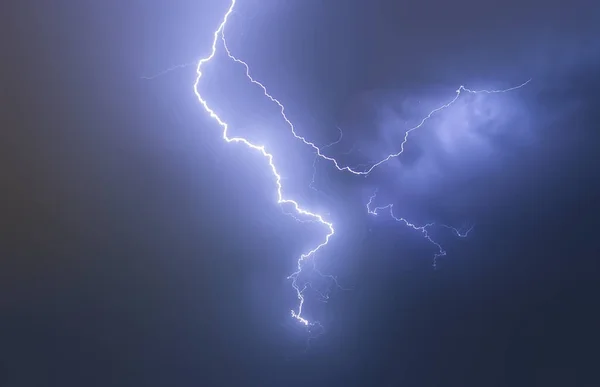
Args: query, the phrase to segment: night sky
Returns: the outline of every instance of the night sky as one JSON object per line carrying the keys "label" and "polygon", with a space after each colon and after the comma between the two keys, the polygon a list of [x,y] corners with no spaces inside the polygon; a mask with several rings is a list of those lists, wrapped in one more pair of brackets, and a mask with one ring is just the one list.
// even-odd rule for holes
{"label": "night sky", "polygon": [[[319,271],[336,276],[342,290],[322,277],[314,286],[330,298],[308,292],[305,316],[321,322],[323,329],[308,331],[289,315],[298,302],[288,279],[299,255],[322,241],[324,227],[295,221],[276,204],[275,185],[264,158],[240,145],[224,143],[219,128],[194,97],[195,61],[209,54],[212,36],[229,4],[228,0],[22,1],[0,5],[0,180],[0,387],[59,386],[193,386],[306,387],[339,386],[392,387],[600,386],[599,280],[600,184],[600,6],[591,0],[451,1],[326,1],[240,0],[225,32],[230,50],[250,64],[252,71],[284,105],[298,132],[322,146],[338,139],[340,127],[344,139],[327,150],[345,165],[369,164],[398,149],[405,131],[433,109],[451,100],[460,84],[473,89],[506,89],[532,79],[525,87],[505,94],[465,96],[410,137],[404,154],[363,178],[339,171],[318,159],[312,188],[314,153],[294,137],[274,106],[244,76],[243,68],[227,60],[222,48],[207,66],[199,90],[231,125],[231,132],[265,145],[276,158],[287,194],[334,223],[337,233],[313,261]],[[432,222],[474,228],[467,238],[457,238],[446,228],[431,229],[448,254],[431,267],[435,248],[418,233],[384,215],[370,216],[364,206],[376,188],[378,206],[393,203],[395,212],[417,224]]]}

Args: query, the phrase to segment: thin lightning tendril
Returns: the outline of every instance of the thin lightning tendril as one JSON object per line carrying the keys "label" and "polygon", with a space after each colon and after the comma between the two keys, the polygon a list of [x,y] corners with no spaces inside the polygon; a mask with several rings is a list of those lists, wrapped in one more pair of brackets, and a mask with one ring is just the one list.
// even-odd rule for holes
{"label": "thin lightning tendril", "polygon": [[[257,145],[242,137],[230,137],[228,133],[229,126],[210,107],[199,91],[199,84],[202,77],[202,67],[213,59],[217,51],[217,45],[219,38],[228,57],[245,68],[245,74],[249,81],[262,89],[264,96],[279,107],[280,114],[290,129],[294,137],[312,148],[316,154],[315,159],[320,158],[331,162],[337,170],[344,171],[357,175],[368,175],[377,167],[402,154],[410,133],[420,128],[433,116],[439,112],[448,108],[455,103],[463,92],[474,94],[483,93],[487,94],[504,93],[521,88],[529,83],[531,79],[517,86],[500,90],[471,90],[461,85],[456,91],[454,98],[445,104],[434,109],[415,126],[406,131],[398,152],[390,154],[381,160],[366,166],[361,170],[347,166],[343,166],[334,158],[324,154],[323,150],[341,142],[343,135],[341,128],[338,140],[324,146],[320,147],[296,132],[296,128],[286,115],[284,105],[269,93],[264,85],[251,76],[249,65],[232,54],[227,44],[224,33],[227,22],[233,11],[237,0],[232,0],[217,29],[214,31],[210,54],[206,57],[199,60],[196,65],[197,76],[194,85],[194,91],[198,100],[210,117],[215,120],[222,129],[222,138],[229,143],[240,143],[258,152],[266,159],[274,177],[277,195],[277,204],[282,205],[286,204],[292,206],[296,214],[303,216],[305,220],[297,218],[294,214],[286,213],[293,216],[296,220],[320,223],[328,230],[322,242],[310,250],[300,255],[298,259],[296,271],[288,276],[299,300],[296,310],[291,310],[291,315],[299,322],[308,327],[321,324],[317,322],[311,322],[302,316],[305,300],[304,293],[309,287],[321,295],[321,299],[326,301],[328,297],[316,289],[309,283],[299,285],[298,279],[307,260],[314,257],[317,252],[326,246],[335,232],[333,224],[325,220],[322,215],[303,209],[296,201],[286,197],[283,192],[282,179],[274,163],[274,156],[261,145]],[[437,263],[437,258],[445,256],[446,252],[439,243],[432,239],[429,233],[429,229],[435,223],[429,223],[422,226],[417,226],[403,218],[396,216],[393,211],[393,204],[370,209],[377,194],[377,190],[370,198],[367,204],[367,212],[372,215],[378,215],[379,211],[388,210],[390,215],[394,220],[422,233],[425,238],[438,249],[434,256],[434,268]],[[464,232],[452,227],[443,224],[439,226],[452,230],[458,237],[465,238],[472,231],[473,227]],[[189,64],[175,66],[153,76],[143,78],[152,79],[176,69],[189,66]],[[323,274],[315,268],[313,258],[313,270],[320,275],[331,279],[340,288],[335,277]],[[314,173],[311,186],[314,190]]]}
{"label": "thin lightning tendril", "polygon": [[[432,222],[421,226],[417,226],[404,218],[396,216],[393,211],[393,204],[388,204],[384,206],[378,206],[371,209],[374,200],[377,195],[377,189],[366,204],[367,212],[370,214],[375,216],[379,215],[379,211],[388,210],[391,218],[397,222],[403,223],[407,226],[422,233],[423,237],[436,247],[439,250],[434,254],[433,263],[433,267],[437,269],[437,259],[446,255],[446,251],[442,248],[441,244],[434,240],[429,233],[429,229],[437,224]],[[443,224],[439,226],[450,229],[459,237],[463,238],[467,237],[474,227],[472,226],[466,231],[462,233],[459,229]]]}
{"label": "thin lightning tendril", "polygon": [[369,168],[362,170],[358,170],[354,169],[349,166],[341,166],[335,158],[325,155],[322,151],[325,147],[321,148],[297,133],[294,125],[288,118],[286,114],[284,105],[276,98],[271,95],[263,84],[251,76],[249,65],[244,61],[238,58],[232,54],[227,45],[223,32],[221,35],[226,52],[230,59],[244,66],[246,71],[246,75],[250,82],[256,85],[262,89],[264,95],[279,107],[281,115],[291,130],[294,137],[312,148],[316,152],[317,156],[330,162],[340,171],[346,171],[356,175],[369,175],[374,169],[390,160],[399,156],[404,152],[404,146],[408,140],[409,134],[414,131],[420,128],[433,116],[437,113],[450,107],[457,101],[463,91],[467,93],[476,94],[492,94],[509,92],[523,87],[531,81],[530,79],[519,85],[510,88],[498,90],[471,90],[461,85],[456,91],[455,97],[449,102],[433,110],[426,116],[415,126],[406,131],[398,152],[390,154],[381,160],[373,164]]}
{"label": "thin lightning tendril", "polygon": [[[318,190],[314,187],[316,175],[316,164],[318,160],[319,156],[315,153],[315,157],[313,161],[313,173],[311,182],[309,185],[310,188],[318,192]],[[339,136],[337,140],[330,143],[322,147],[322,149],[328,148],[337,144],[341,142],[343,138],[343,132],[338,126],[337,128],[339,132]]]}
{"label": "thin lightning tendril", "polygon": [[193,62],[176,65],[173,66],[153,75],[149,76],[143,76],[140,78],[147,80],[152,80],[167,74],[176,70],[193,66],[197,66],[198,63],[199,62],[195,61]]}

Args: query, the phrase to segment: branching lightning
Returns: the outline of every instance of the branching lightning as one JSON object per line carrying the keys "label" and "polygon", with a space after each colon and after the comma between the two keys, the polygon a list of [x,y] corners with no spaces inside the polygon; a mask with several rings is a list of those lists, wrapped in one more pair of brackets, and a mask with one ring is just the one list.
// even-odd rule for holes
{"label": "branching lightning", "polygon": [[[325,220],[322,215],[308,211],[300,206],[298,202],[285,196],[282,184],[282,178],[278,171],[274,161],[274,157],[264,146],[255,144],[243,137],[229,136],[228,132],[229,126],[210,106],[199,90],[203,67],[215,57],[219,41],[230,59],[244,67],[246,76],[250,82],[262,89],[264,96],[279,107],[281,116],[290,129],[293,136],[312,148],[316,155],[314,159],[320,158],[330,162],[338,171],[345,171],[355,175],[368,175],[377,167],[402,154],[410,133],[422,127],[431,117],[454,104],[458,99],[462,92],[475,94],[482,93],[491,94],[507,92],[521,88],[528,84],[531,79],[517,86],[501,90],[472,90],[462,86],[457,89],[454,98],[448,102],[434,109],[415,126],[407,130],[397,152],[390,154],[381,160],[367,166],[363,169],[357,169],[341,165],[335,158],[325,154],[324,150],[342,141],[343,134],[341,130],[338,140],[324,146],[320,147],[297,132],[295,127],[286,115],[284,105],[277,99],[270,94],[265,86],[251,75],[249,65],[244,61],[233,55],[228,46],[224,33],[227,22],[233,11],[237,0],[231,0],[230,5],[217,29],[214,31],[210,54],[197,62],[197,75],[194,85],[194,91],[199,102],[211,118],[215,120],[222,130],[222,138],[229,143],[240,143],[253,150],[258,152],[266,159],[274,178],[277,195],[277,203],[281,205],[290,205],[295,212],[291,215],[298,220],[320,223],[327,231],[322,241],[313,248],[299,256],[297,263],[296,270],[288,276],[299,300],[296,309],[291,310],[291,315],[298,321],[306,326],[318,325],[318,322],[311,322],[303,316],[303,309],[305,301],[304,291],[312,287],[310,283],[300,284],[298,279],[307,261],[328,244],[335,231],[332,223]],[[371,208],[377,193],[370,197],[367,206],[368,214],[378,215],[379,211],[388,210],[392,218],[421,233],[438,250],[434,256],[434,268],[439,257],[447,254],[440,244],[430,237],[429,228],[435,225],[431,223],[421,226],[417,226],[403,218],[396,216],[393,211],[393,204]],[[463,232],[453,227],[445,225],[439,225],[451,230],[459,237],[466,237],[473,228]],[[189,64],[183,64],[166,70],[146,79],[152,79],[178,68],[185,67]],[[322,276],[330,278],[339,286],[335,277],[321,274],[314,265],[313,258],[313,270]],[[315,289],[324,301],[328,296]],[[297,214],[304,219],[297,218]]]}
{"label": "branching lightning", "polygon": [[356,175],[369,175],[374,169],[390,160],[399,156],[404,152],[404,147],[409,138],[410,133],[420,128],[433,116],[437,113],[450,107],[458,100],[462,92],[474,94],[490,94],[503,93],[522,88],[532,80],[530,79],[519,85],[510,88],[497,90],[471,90],[461,85],[456,91],[453,99],[447,103],[434,109],[415,126],[406,131],[398,152],[390,154],[381,160],[373,164],[369,167],[363,170],[358,170],[354,169],[349,166],[341,166],[335,158],[328,156],[323,153],[323,149],[330,145],[321,148],[297,133],[295,127],[286,115],[284,105],[276,98],[271,95],[263,84],[251,76],[249,66],[246,62],[234,56],[228,48],[223,31],[221,35],[225,49],[229,58],[244,66],[246,71],[246,75],[249,81],[261,88],[265,96],[279,107],[281,115],[291,130],[294,137],[312,148],[316,152],[317,156],[330,162],[340,171],[346,171]]}
{"label": "branching lightning", "polygon": [[[435,246],[438,250],[434,255],[433,262],[433,267],[437,269],[437,259],[446,255],[447,254],[440,244],[433,239],[429,233],[430,228],[436,225],[433,221],[422,226],[417,226],[404,218],[394,214],[393,209],[393,204],[388,204],[384,206],[379,206],[372,208],[373,202],[377,195],[377,189],[366,204],[367,212],[370,214],[375,216],[379,215],[379,211],[388,210],[391,218],[397,222],[403,223],[407,226],[422,233],[423,237],[429,242]],[[454,227],[443,224],[439,226],[452,230],[458,237],[466,238],[475,226],[471,226],[470,228],[463,232]]]}
{"label": "branching lightning", "polygon": [[301,208],[297,202],[284,196],[281,181],[281,176],[278,172],[274,162],[274,158],[272,154],[267,152],[264,146],[256,145],[242,137],[228,137],[228,124],[219,117],[209,106],[207,102],[202,96],[199,91],[199,83],[202,76],[202,66],[213,59],[216,53],[219,36],[223,37],[223,31],[228,19],[232,12],[237,0],[232,0],[231,4],[214,34],[210,55],[200,60],[197,65],[197,76],[194,86],[195,93],[199,101],[206,111],[219,125],[222,129],[222,136],[225,141],[229,143],[241,143],[254,150],[259,152],[262,156],[266,158],[269,165],[274,176],[277,190],[277,204],[290,204],[298,214],[304,216],[324,225],[328,231],[323,241],[315,247],[307,252],[300,255],[297,264],[297,270],[288,277],[292,281],[292,285],[296,292],[299,302],[297,309],[291,311],[291,315],[297,320],[306,326],[313,324],[302,316],[302,310],[305,300],[304,295],[307,285],[300,288],[297,282],[298,277],[302,271],[305,261],[326,245],[335,232],[332,223],[328,222],[320,215]]}

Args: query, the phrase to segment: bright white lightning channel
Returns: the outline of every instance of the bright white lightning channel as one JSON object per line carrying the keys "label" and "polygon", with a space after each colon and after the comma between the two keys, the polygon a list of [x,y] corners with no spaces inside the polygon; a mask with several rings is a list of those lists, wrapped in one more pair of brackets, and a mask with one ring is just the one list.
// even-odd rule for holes
{"label": "bright white lightning channel", "polygon": [[[278,106],[282,117],[291,130],[293,136],[312,148],[318,157],[331,162],[337,170],[344,171],[357,175],[368,175],[377,167],[402,154],[410,133],[422,127],[432,116],[454,104],[463,92],[475,94],[483,93],[490,94],[509,92],[523,87],[529,83],[531,79],[517,86],[500,90],[472,90],[462,86],[457,89],[454,98],[447,103],[433,110],[416,125],[406,131],[399,151],[390,155],[362,170],[354,169],[348,166],[341,166],[335,158],[325,155],[322,150],[334,144],[339,142],[341,138],[334,143],[320,147],[297,133],[294,126],[285,113],[285,108],[282,103],[271,95],[263,84],[252,77],[247,63],[233,55],[227,45],[224,34],[226,23],[236,4],[236,0],[231,0],[230,5],[216,31],[214,31],[210,54],[206,57],[199,60],[197,64],[197,76],[194,86],[194,91],[199,101],[208,114],[217,122],[222,129],[222,138],[229,143],[241,143],[254,150],[259,152],[266,158],[274,177],[277,190],[277,204],[288,204],[292,206],[297,214],[304,216],[315,222],[321,223],[327,230],[324,240],[314,248],[300,255],[297,262],[297,270],[287,278],[292,280],[292,285],[296,292],[299,302],[297,309],[291,311],[291,315],[298,321],[308,327],[318,323],[310,322],[302,316],[304,301],[304,291],[311,285],[307,284],[300,288],[297,281],[306,261],[327,244],[335,232],[333,224],[325,220],[322,215],[305,210],[295,201],[284,196],[281,181],[281,177],[276,168],[273,155],[266,150],[264,146],[254,144],[242,137],[229,137],[228,132],[228,124],[219,117],[210,107],[199,91],[199,83],[202,76],[202,66],[213,59],[216,53],[219,37],[229,58],[245,67],[246,75],[250,82],[260,87],[266,97]],[[416,226],[403,218],[399,218],[393,214],[393,204],[382,207],[370,208],[375,195],[373,195],[367,204],[367,211],[373,215],[377,215],[379,210],[389,209],[390,214],[395,220],[421,232],[427,240],[436,246],[439,250],[434,257],[434,267],[437,258],[446,254],[442,247],[429,236],[428,229],[434,224],[427,224],[423,226]],[[472,228],[464,233],[453,227],[441,225],[452,230],[458,237],[466,237]],[[173,70],[169,69],[157,75]]]}
{"label": "bright white lightning channel", "polygon": [[197,76],[194,86],[195,93],[199,101],[206,111],[219,125],[222,129],[222,136],[225,141],[229,143],[241,143],[252,149],[261,153],[267,160],[275,179],[277,190],[277,200],[278,204],[291,204],[298,214],[308,217],[315,221],[320,223],[326,227],[328,231],[323,241],[318,245],[309,251],[300,255],[297,264],[297,270],[288,277],[292,281],[292,285],[296,292],[299,302],[297,309],[291,311],[291,315],[297,320],[306,326],[314,324],[310,322],[302,316],[302,309],[305,301],[303,292],[305,291],[306,285],[301,289],[297,283],[297,279],[302,270],[305,261],[326,245],[335,231],[332,223],[328,222],[320,215],[301,208],[297,202],[284,196],[281,181],[281,176],[278,172],[274,162],[274,158],[272,154],[268,153],[264,146],[254,144],[242,137],[228,137],[228,124],[219,117],[209,106],[207,102],[202,96],[199,91],[199,83],[202,76],[202,66],[214,58],[216,52],[219,36],[222,36],[225,25],[235,6],[236,0],[232,0],[231,4],[214,34],[210,55],[200,60],[197,66]]}

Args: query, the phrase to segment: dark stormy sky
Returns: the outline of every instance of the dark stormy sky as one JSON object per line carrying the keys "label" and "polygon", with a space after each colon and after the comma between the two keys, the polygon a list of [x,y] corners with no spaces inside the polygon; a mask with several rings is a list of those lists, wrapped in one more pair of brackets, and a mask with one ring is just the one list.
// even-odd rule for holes
{"label": "dark stormy sky", "polygon": [[[473,89],[508,88],[533,78],[525,88],[507,94],[467,96],[411,137],[405,154],[364,179],[338,172],[322,161],[316,162],[315,191],[309,188],[314,157],[309,148],[294,140],[275,108],[245,80],[242,69],[218,54],[200,86],[213,107],[232,124],[232,132],[269,146],[279,163],[287,193],[335,222],[337,235],[317,257],[318,270],[336,275],[345,291],[320,282],[331,295],[325,304],[312,294],[305,313],[323,323],[323,334],[307,343],[307,332],[288,315],[297,302],[286,276],[294,269],[296,257],[323,237],[322,228],[293,221],[275,203],[275,186],[263,159],[240,146],[223,143],[218,128],[194,99],[194,66],[184,66],[148,81],[144,78],[176,65],[193,62],[210,51],[211,35],[228,6],[228,1],[5,1],[0,7],[0,176],[2,183],[0,233],[0,387],[43,386],[384,386],[598,386],[598,335],[599,179],[600,7],[591,0],[452,1],[315,1],[240,0],[226,32],[231,50],[251,64],[254,73],[284,104],[298,131],[322,145],[335,140],[341,127],[345,138],[329,151],[349,164],[366,163],[398,148],[403,132],[432,109],[452,99],[461,84]],[[442,228],[432,231],[448,252],[434,271],[431,265],[435,249],[416,233],[384,217],[369,217],[363,206],[377,187],[382,205],[389,203],[414,223],[476,224],[468,239],[458,239]]]}

